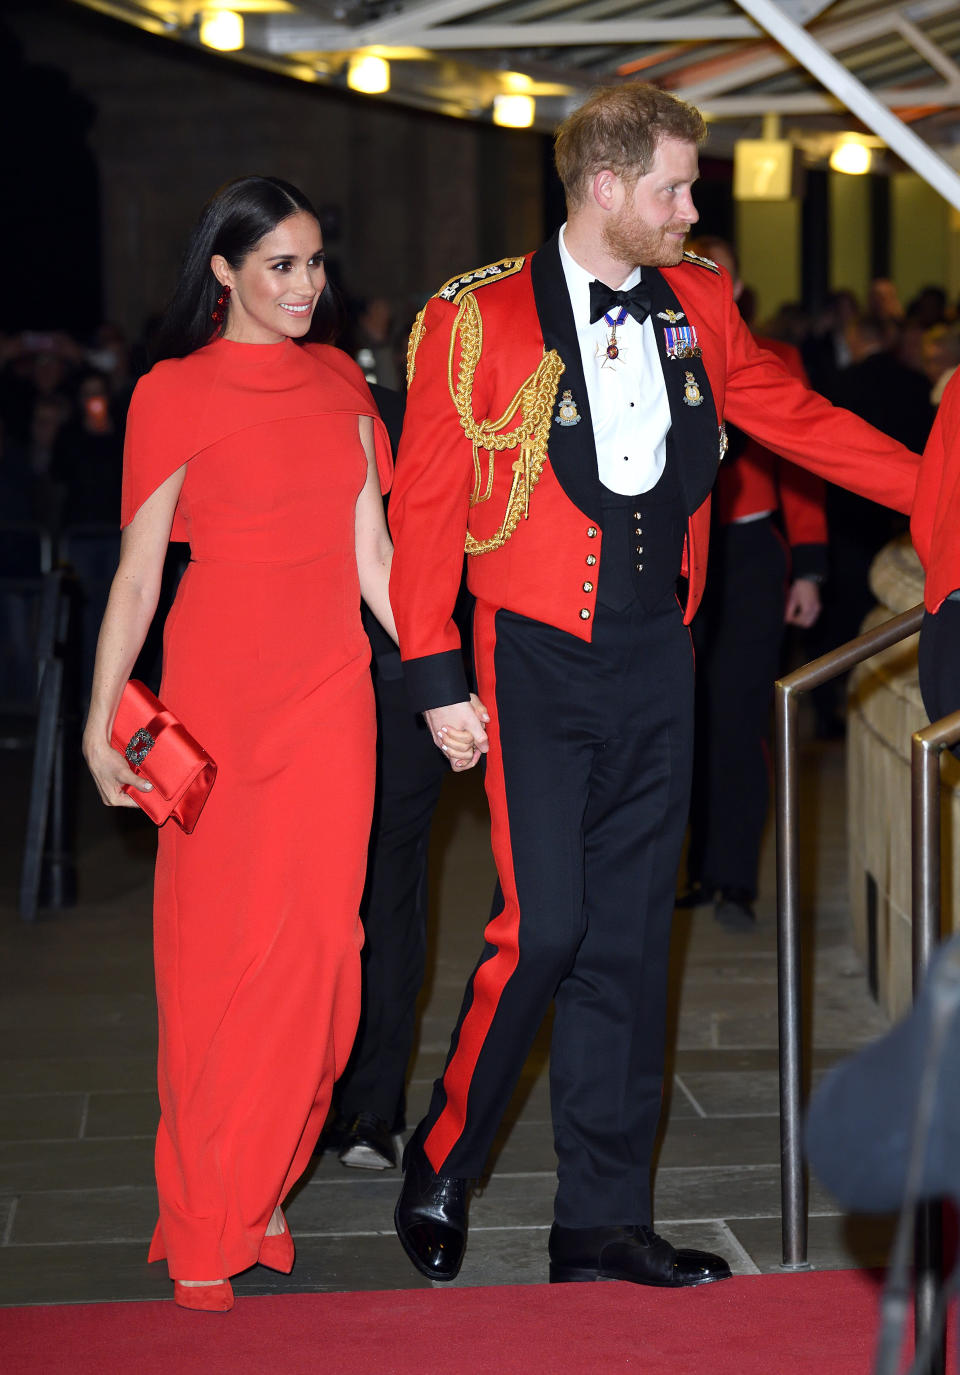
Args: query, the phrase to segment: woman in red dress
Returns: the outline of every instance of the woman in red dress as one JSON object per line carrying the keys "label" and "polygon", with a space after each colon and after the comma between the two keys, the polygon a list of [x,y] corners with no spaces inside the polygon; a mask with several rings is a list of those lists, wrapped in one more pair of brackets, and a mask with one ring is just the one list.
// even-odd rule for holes
{"label": "woman in red dress", "polygon": [[[387,589],[392,550],[380,500],[392,473],[388,440],[356,363],[328,344],[302,344],[317,307],[329,304],[319,223],[299,190],[273,178],[247,177],[228,185],[207,205],[191,240],[153,369],[138,385],[130,406],[124,462],[122,552],[101,631],[83,751],[106,804],[135,806],[121,787],[147,788],[108,742],[116,707],[155,610],[168,539],[189,539],[192,558],[165,626],[161,699],[216,761],[219,773],[192,835],[167,822],[160,831],[154,909],[161,1119],[155,1153],[160,1212],[149,1259],[166,1258],[179,1304],[222,1311],[234,1303],[229,1277],[257,1262],[289,1272],[295,1252],[279,1206],[309,1161],[328,1108],[332,1084],[348,1058],[359,1014],[361,929],[358,917],[374,788],[375,717],[360,599],[395,636]],[[447,752],[456,767],[473,752],[451,735]]]}
{"label": "woman in red dress", "polygon": [[[911,521],[911,535],[925,571],[924,601],[926,609],[919,642],[919,681],[925,709],[932,723],[960,709],[960,370],[947,383],[921,463]],[[953,750],[960,758],[960,745]]]}

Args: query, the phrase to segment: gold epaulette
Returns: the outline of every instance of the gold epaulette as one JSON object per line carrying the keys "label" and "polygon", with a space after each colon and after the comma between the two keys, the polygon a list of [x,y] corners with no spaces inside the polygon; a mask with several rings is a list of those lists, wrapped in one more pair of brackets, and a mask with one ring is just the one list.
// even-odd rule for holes
{"label": "gold epaulette", "polygon": [[436,294],[438,298],[458,304],[465,293],[490,282],[514,275],[522,269],[524,262],[524,257],[510,257],[465,273],[450,279]]}
{"label": "gold epaulette", "polygon": [[707,269],[719,275],[721,270],[717,263],[708,258],[686,250],[683,255],[683,260]]}

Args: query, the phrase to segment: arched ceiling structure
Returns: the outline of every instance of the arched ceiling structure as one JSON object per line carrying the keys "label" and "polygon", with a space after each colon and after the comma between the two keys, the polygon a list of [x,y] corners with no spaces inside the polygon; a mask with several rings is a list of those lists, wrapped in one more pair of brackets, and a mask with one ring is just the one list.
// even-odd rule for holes
{"label": "arched ceiling structure", "polygon": [[840,131],[860,129],[877,148],[915,168],[960,209],[960,126],[960,3],[956,0],[917,0],[896,5],[883,0],[566,0],[207,0],[74,0],[167,37],[197,44],[202,12],[230,8],[244,17],[244,47],[229,56],[316,83],[342,85],[350,58],[367,51],[390,60],[390,92],[380,97],[468,119],[489,120],[495,94],[520,91],[535,97],[535,126],[549,132],[601,80],[631,76],[654,82],[699,105],[712,123],[710,151],[729,154],[737,137],[757,137],[773,118],[813,164],[827,156]]}

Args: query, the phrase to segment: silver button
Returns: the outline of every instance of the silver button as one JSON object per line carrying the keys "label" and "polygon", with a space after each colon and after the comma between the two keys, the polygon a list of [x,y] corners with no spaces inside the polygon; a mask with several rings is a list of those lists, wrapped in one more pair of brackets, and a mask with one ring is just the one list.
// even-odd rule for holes
{"label": "silver button", "polygon": [[586,529],[587,537],[592,538],[596,537],[598,533],[597,527],[591,526]]}
{"label": "silver button", "polygon": [[643,566],[642,564],[638,564],[636,565],[637,571],[643,571]]}
{"label": "silver button", "polygon": [[582,590],[586,593],[591,593],[593,590],[593,583],[589,581],[585,581],[582,586]]}
{"label": "silver button", "polygon": [[584,608],[580,610],[580,617],[582,620],[586,620],[590,619],[590,613],[589,609]]}
{"label": "silver button", "polygon": [[585,561],[588,566],[594,566],[597,561],[596,556],[591,554],[587,556]]}
{"label": "silver button", "polygon": [[642,518],[641,512],[637,511],[635,512],[634,513],[634,518],[638,520]]}
{"label": "silver button", "polygon": [[635,534],[639,536],[643,533],[641,528],[637,527],[635,530]]}
{"label": "silver button", "polygon": [[639,554],[643,554],[643,547],[641,546],[637,546],[635,551]]}

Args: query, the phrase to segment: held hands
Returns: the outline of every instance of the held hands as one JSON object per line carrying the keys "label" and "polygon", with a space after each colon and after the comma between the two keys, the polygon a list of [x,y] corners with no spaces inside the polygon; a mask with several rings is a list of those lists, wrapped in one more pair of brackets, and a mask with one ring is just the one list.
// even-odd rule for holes
{"label": "held hands", "polygon": [[821,610],[821,598],[818,584],[809,578],[796,578],[792,584],[788,594],[785,615],[785,624],[796,625],[807,629],[814,624],[818,618]]}
{"label": "held hands", "polygon": [[152,790],[152,785],[139,777],[130,769],[123,754],[113,748],[102,734],[89,728],[84,732],[83,753],[104,804],[108,806],[137,807],[135,800],[122,791],[123,785],[131,785],[141,791],[147,792]]}
{"label": "held hands", "polygon": [[471,694],[470,700],[428,710],[423,715],[434,741],[448,758],[452,769],[458,772],[464,771],[474,766],[482,754],[487,752],[490,743],[483,725],[490,719],[486,709],[475,694]]}

